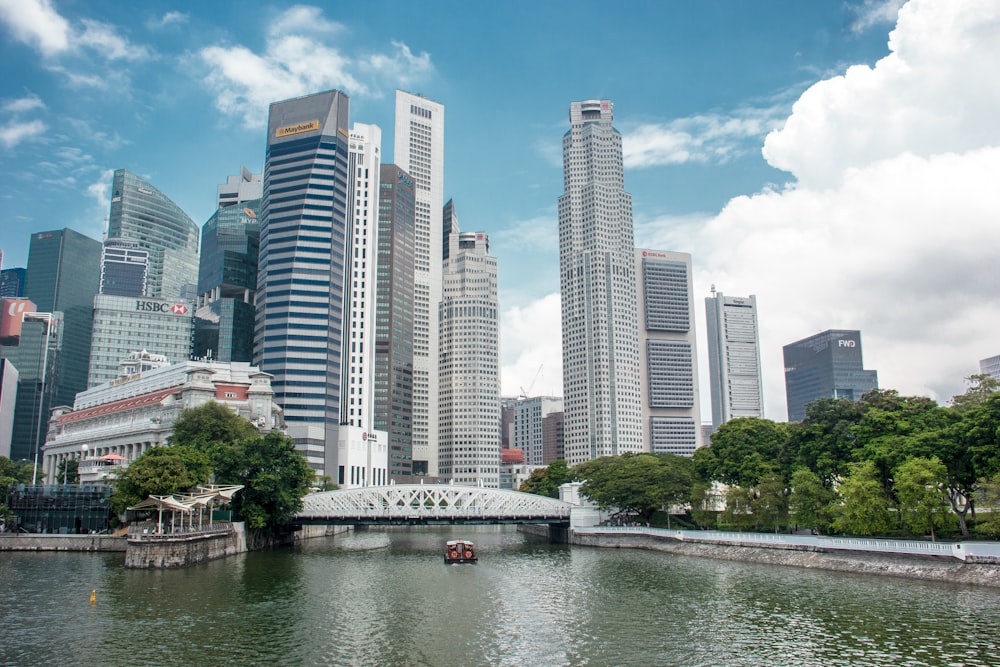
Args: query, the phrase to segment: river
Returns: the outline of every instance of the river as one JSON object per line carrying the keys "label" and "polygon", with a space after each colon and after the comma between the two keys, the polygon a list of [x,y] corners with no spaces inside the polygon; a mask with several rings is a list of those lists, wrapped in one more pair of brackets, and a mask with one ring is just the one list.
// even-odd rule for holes
{"label": "river", "polygon": [[[181,570],[124,570],[122,554],[0,552],[0,665],[382,665],[386,666],[719,665],[747,666],[774,665],[1000,665],[1000,589],[712,560],[650,552],[551,545],[509,527],[465,527],[377,529],[310,541],[298,547],[242,555]],[[478,565],[444,565],[442,557],[444,540],[465,536],[477,542]]]}

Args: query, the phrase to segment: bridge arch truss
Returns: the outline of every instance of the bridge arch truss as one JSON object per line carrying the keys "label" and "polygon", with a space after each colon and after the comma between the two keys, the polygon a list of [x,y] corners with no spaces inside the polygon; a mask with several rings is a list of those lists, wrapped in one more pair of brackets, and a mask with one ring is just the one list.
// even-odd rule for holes
{"label": "bridge arch truss", "polygon": [[569,525],[571,504],[542,496],[506,490],[439,484],[421,485],[396,485],[360,488],[313,493],[304,497],[304,506],[292,523],[300,525],[363,525],[532,523]]}

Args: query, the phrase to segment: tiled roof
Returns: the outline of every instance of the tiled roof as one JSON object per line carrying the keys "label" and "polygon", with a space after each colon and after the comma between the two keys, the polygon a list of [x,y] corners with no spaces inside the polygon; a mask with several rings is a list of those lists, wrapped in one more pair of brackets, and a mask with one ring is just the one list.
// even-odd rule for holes
{"label": "tiled roof", "polygon": [[173,387],[110,403],[64,414],[55,420],[55,424],[65,424],[116,413],[158,403],[168,396],[179,392],[182,387]]}

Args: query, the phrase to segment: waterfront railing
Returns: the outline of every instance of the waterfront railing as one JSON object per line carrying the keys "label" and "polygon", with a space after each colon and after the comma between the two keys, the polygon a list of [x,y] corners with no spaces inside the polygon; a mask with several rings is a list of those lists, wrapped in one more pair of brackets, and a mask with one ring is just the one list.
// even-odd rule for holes
{"label": "waterfront railing", "polygon": [[917,540],[902,540],[860,537],[828,536],[765,533],[745,533],[722,531],[706,531],[667,529],[642,526],[594,526],[590,527],[575,527],[574,532],[582,534],[604,533],[645,535],[694,542],[704,542],[777,548],[810,548],[823,551],[855,551],[892,554],[953,557],[964,561],[970,558],[1000,559],[1000,542],[936,542]]}
{"label": "waterfront railing", "polygon": [[173,539],[180,537],[187,537],[204,536],[220,534],[228,534],[233,532],[233,524],[229,522],[214,522],[210,525],[198,526],[182,526],[165,524],[161,526],[154,522],[131,523],[128,530],[128,540],[150,540]]}

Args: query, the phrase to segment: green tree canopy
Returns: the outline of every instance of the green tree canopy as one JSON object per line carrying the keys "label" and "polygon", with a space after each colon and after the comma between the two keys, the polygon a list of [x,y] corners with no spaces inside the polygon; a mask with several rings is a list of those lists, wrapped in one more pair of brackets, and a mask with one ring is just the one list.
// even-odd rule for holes
{"label": "green tree canopy", "polygon": [[602,457],[575,466],[571,471],[574,478],[583,481],[579,492],[598,503],[603,508],[613,508],[638,515],[648,523],[656,511],[688,500],[692,485],[695,480],[694,465],[690,458],[667,454],[628,453],[617,457]]}
{"label": "green tree canopy", "polygon": [[234,496],[233,505],[235,512],[245,520],[249,528],[270,529],[286,524],[303,506],[303,498],[308,492],[315,475],[303,456],[296,449],[292,440],[279,432],[273,431],[263,437],[237,445],[231,451],[233,455],[219,465],[216,471],[217,482],[225,484],[243,484],[245,488]]}
{"label": "green tree canopy", "polygon": [[850,465],[849,474],[839,487],[840,503],[834,505],[832,526],[835,531],[854,535],[871,536],[887,534],[895,527],[890,508],[890,499],[883,489],[878,470],[873,461],[866,461]]}
{"label": "green tree canopy", "polygon": [[746,417],[731,420],[721,425],[711,438],[711,453],[714,457],[713,479],[732,485],[752,487],[766,476],[776,474],[784,476],[787,466],[785,457],[788,440],[788,425],[760,418]]}
{"label": "green tree canopy", "polygon": [[261,436],[259,431],[246,419],[237,414],[230,408],[214,401],[210,401],[200,406],[183,410],[175,421],[169,443],[173,445],[187,445],[210,454],[221,446],[229,446],[248,440],[258,440]]}
{"label": "green tree canopy", "polygon": [[820,533],[824,533],[829,530],[831,505],[836,497],[835,491],[827,486],[818,474],[806,468],[799,468],[793,474],[790,481],[789,509],[792,516],[792,521],[800,527],[813,529]]}
{"label": "green tree canopy", "polygon": [[130,506],[137,504],[151,495],[169,495],[187,492],[197,485],[206,484],[210,468],[207,456],[189,447],[183,446],[174,447],[153,447],[129,465],[116,479],[110,505],[117,512],[123,512]]}
{"label": "green tree canopy", "polygon": [[930,533],[932,540],[936,539],[936,529],[943,527],[950,514],[950,505],[946,489],[947,470],[945,466],[937,457],[929,458],[912,458],[900,465],[895,472],[894,486],[898,502],[898,506],[904,525],[909,532],[919,535]]}
{"label": "green tree canopy", "polygon": [[529,476],[520,486],[518,491],[555,498],[559,498],[559,487],[569,480],[569,471],[566,461],[559,460],[551,463],[547,467],[534,469]]}
{"label": "green tree canopy", "polygon": [[854,451],[857,447],[857,437],[852,429],[861,419],[862,414],[858,404],[846,399],[825,398],[811,403],[807,408],[806,419],[789,425],[789,444],[790,456],[798,466],[803,466],[815,472],[827,487],[832,487],[840,477],[846,474],[848,464],[854,461]]}

